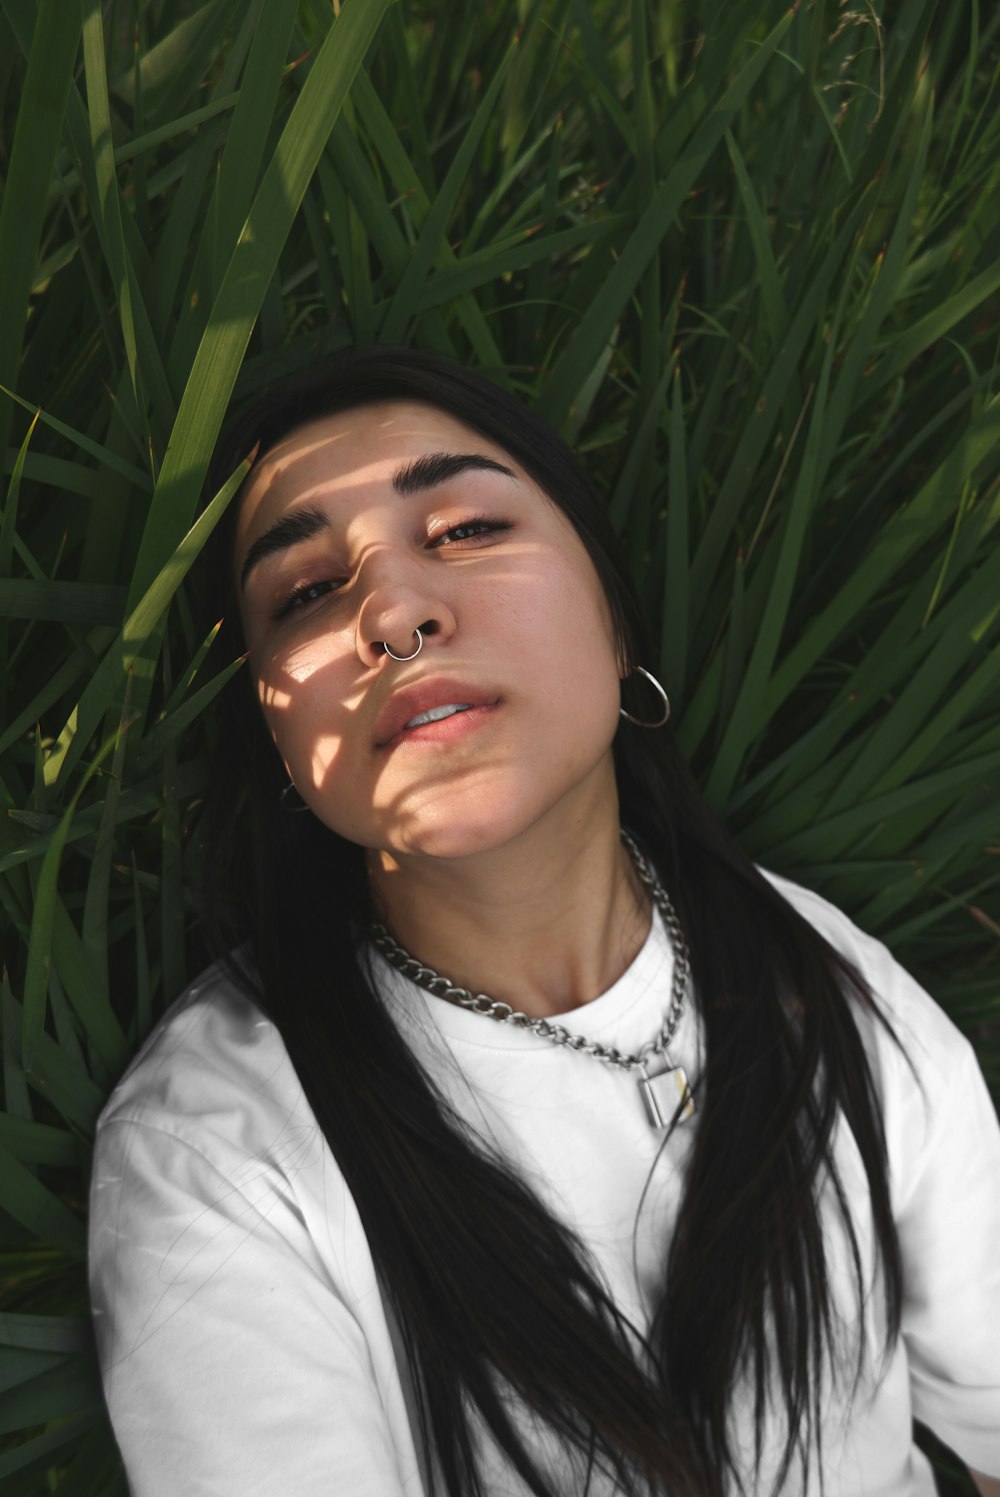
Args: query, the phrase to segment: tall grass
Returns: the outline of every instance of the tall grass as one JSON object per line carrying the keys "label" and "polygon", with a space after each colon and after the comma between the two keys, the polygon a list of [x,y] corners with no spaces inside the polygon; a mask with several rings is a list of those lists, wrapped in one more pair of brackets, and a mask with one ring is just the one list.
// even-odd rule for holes
{"label": "tall grass", "polygon": [[998,1085],[1000,650],[998,307],[1000,303],[1000,14],[971,0],[879,0],[872,4],[611,0],[333,0],[81,0],[0,0],[0,100],[5,128],[0,233],[0,493],[0,898],[5,942],[0,1188],[6,1314],[0,1315],[0,1481],[7,1493],[124,1491],[90,1350],[84,1280],[84,1208],[94,1121],[106,1093],[162,1008],[188,981],[198,813],[213,698],[238,668],[196,632],[183,581],[235,484],[197,515],[209,455],[230,395],[331,348],[374,340],[418,343],[481,366],[521,393],[577,443],[604,487],[649,610],[682,741],[712,799],[760,863],[818,887],[889,943],[975,1040],[989,1080]]}

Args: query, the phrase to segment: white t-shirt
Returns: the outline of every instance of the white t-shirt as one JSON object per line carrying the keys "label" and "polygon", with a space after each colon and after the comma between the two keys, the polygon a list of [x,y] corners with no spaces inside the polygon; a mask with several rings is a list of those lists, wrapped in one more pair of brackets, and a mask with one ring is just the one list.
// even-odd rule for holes
{"label": "white t-shirt", "polygon": [[[276,1497],[423,1497],[426,1487],[404,1357],[377,1280],[358,1210],[315,1120],[275,1027],[213,968],[171,1008],[112,1095],[99,1123],[92,1184],[90,1246],[91,1289],[107,1402],[135,1497]],[[975,1469],[1000,1476],[1000,1129],[973,1051],[948,1018],[879,945],[818,896],[775,878],[776,887],[865,975],[916,1068],[923,1089],[881,1028],[858,1012],[885,1116],[893,1207],[904,1264],[903,1334],[879,1381],[884,1318],[877,1293],[866,1304],[871,1354],[855,1402],[832,1393],[824,1402],[824,1472],[828,1497],[922,1497],[935,1491],[930,1469],[912,1442],[912,1416],[921,1417]],[[512,1157],[552,1211],[581,1234],[620,1307],[645,1334],[661,1278],[698,1115],[680,1125],[667,1143],[649,1124],[634,1076],[433,997],[376,958],[376,973],[396,1022],[468,1124]],[[559,1018],[567,1029],[629,1052],[657,1033],[670,996],[672,957],[658,914],[642,951],[610,991]],[[840,1126],[835,1153],[852,1201],[869,1281],[872,1252],[864,1175],[852,1137]],[[525,1431],[567,1497],[581,1497],[580,1469],[527,1419]],[[841,1228],[826,1201],[834,1296],[849,1318],[855,1297]],[[489,1497],[522,1497],[526,1490],[482,1428]],[[674,1063],[698,1072],[699,1016],[689,1004],[670,1052]],[[739,1442],[752,1450],[748,1409],[738,1398],[733,1416]],[[804,1491],[795,1470],[784,1492]],[[769,1489],[767,1457],[758,1490]]]}

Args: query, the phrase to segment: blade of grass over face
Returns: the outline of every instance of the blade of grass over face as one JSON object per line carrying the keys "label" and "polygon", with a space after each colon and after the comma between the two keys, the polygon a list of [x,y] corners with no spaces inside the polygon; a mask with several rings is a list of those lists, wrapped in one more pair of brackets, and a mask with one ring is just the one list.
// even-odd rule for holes
{"label": "blade of grass over face", "polygon": [[135,568],[129,602],[134,607],[181,536],[194,511],[211,452],[256,318],[291,224],[354,75],[360,65],[390,0],[347,0],[312,67],[263,176],[246,223],[223,278],[184,393],[156,487]]}

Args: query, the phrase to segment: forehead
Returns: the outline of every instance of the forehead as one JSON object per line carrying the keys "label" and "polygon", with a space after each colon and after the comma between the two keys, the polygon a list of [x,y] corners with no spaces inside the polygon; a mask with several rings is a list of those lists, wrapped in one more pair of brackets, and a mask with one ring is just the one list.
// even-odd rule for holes
{"label": "forehead", "polygon": [[489,456],[520,472],[519,466],[506,450],[435,406],[414,402],[382,402],[318,418],[294,429],[262,457],[243,486],[235,531],[237,552],[292,507],[319,501],[369,495],[373,485],[389,484],[400,465],[427,454],[445,452],[476,453]]}

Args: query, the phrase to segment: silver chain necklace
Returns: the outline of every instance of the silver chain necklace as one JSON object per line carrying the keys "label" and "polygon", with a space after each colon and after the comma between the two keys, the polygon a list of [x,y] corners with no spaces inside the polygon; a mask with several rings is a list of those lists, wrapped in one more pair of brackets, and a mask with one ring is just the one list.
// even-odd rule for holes
{"label": "silver chain necklace", "polygon": [[[638,1085],[651,1126],[660,1130],[692,1115],[696,1108],[684,1067],[673,1065],[667,1049],[681,1021],[690,978],[690,959],[687,943],[676,912],[653,867],[629,833],[622,829],[621,836],[635,863],[638,874],[649,889],[660,912],[671,941],[674,961],[671,1001],[660,1032],[635,1054],[625,1054],[567,1030],[561,1025],[514,1010],[509,1004],[455,985],[449,979],[418,961],[394,939],[385,926],[374,922],[369,930],[373,944],[394,968],[426,990],[473,1012],[528,1030],[550,1042],[599,1059],[610,1066],[639,1071]],[[650,1074],[649,1065],[659,1066]]]}

